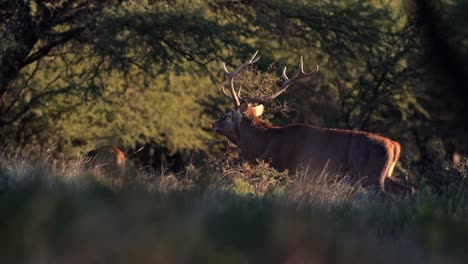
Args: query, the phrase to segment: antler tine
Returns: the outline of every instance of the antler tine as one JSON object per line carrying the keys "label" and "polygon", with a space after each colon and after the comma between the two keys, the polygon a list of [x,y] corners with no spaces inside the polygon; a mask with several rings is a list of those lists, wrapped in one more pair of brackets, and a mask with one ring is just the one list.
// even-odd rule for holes
{"label": "antler tine", "polygon": [[232,99],[233,98],[229,95],[227,93],[225,90],[225,89],[224,85],[221,85],[222,89],[224,95]]}
{"label": "antler tine", "polygon": [[[228,78],[229,84],[230,82],[230,87],[231,95],[235,102],[236,107],[240,106],[239,94],[241,90],[241,88],[240,87],[239,92],[236,93],[234,85],[234,79],[235,75],[239,73],[239,71],[245,67],[246,66],[257,62],[260,58],[261,57],[257,57],[258,51],[258,49],[250,59],[239,66],[232,72],[228,71],[225,63],[223,63],[224,72]],[[223,86],[223,93],[227,94],[226,93]]]}
{"label": "antler tine", "polygon": [[299,71],[297,75],[290,79],[287,75],[286,72],[287,67],[284,67],[283,71],[282,76],[285,80],[285,81],[281,87],[274,93],[268,96],[264,96],[259,98],[250,98],[250,101],[255,102],[264,103],[275,98],[286,91],[290,85],[300,79],[311,76],[317,73],[319,69],[319,65],[316,66],[316,70],[312,72],[308,73],[304,72],[303,65],[303,58],[301,55],[300,60],[299,67]]}
{"label": "antler tine", "polygon": [[285,66],[283,70],[282,77],[287,80],[289,80],[289,79],[286,73],[287,67]]}
{"label": "antler tine", "polygon": [[[232,96],[228,94],[225,90],[225,89],[224,85],[221,85],[222,87],[223,94],[229,98],[232,99]],[[239,87],[239,89],[237,93],[240,98],[240,92],[241,94],[242,87]]]}
{"label": "antler tine", "polygon": [[226,65],[223,61],[223,67],[226,74],[229,74],[230,73],[227,69]]}
{"label": "antler tine", "polygon": [[254,54],[251,59],[245,62],[238,67],[232,72],[230,72],[228,71],[225,63],[223,63],[223,67],[226,74],[229,78],[231,78],[233,77],[241,70],[246,66],[252,64],[256,63],[260,58],[261,57],[256,57],[258,53],[258,49]]}
{"label": "antler tine", "polygon": [[304,73],[303,64],[303,56],[300,56],[300,60],[299,73]]}
{"label": "antler tine", "polygon": [[319,70],[319,65],[316,65],[316,70],[312,72],[308,73],[305,73],[303,67],[303,55],[302,57],[301,55],[300,60],[299,72],[298,75],[294,78],[299,77],[301,78],[310,76],[318,72]]}

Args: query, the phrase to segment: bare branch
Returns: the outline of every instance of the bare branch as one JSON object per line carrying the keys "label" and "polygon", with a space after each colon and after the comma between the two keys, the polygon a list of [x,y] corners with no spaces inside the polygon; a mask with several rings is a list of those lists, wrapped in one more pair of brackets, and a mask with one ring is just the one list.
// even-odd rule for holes
{"label": "bare branch", "polygon": [[54,47],[64,44],[70,40],[77,34],[81,32],[86,28],[83,27],[78,27],[80,28],[75,28],[61,33],[56,36],[60,37],[58,40],[52,41],[48,43],[44,46],[42,47],[36,52],[28,56],[23,62],[21,66],[22,67],[23,67],[43,57],[49,53]]}
{"label": "bare branch", "polygon": [[2,114],[5,115],[9,113],[14,106],[19,100],[25,91],[33,77],[34,77],[36,73],[39,68],[39,62],[37,62],[35,67],[32,72],[28,78],[22,86],[16,96],[12,101],[9,106],[5,108],[6,109],[2,111]]}

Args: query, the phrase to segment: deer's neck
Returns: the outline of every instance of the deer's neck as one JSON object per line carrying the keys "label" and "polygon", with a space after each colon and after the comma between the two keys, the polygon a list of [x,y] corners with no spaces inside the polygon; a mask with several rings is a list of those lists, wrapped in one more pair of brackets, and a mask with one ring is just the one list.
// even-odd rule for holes
{"label": "deer's neck", "polygon": [[271,128],[272,127],[257,117],[253,116],[248,118],[243,118],[239,126],[239,130],[240,138],[239,146],[241,150],[241,154],[242,158],[248,161],[252,162],[258,159],[262,159],[265,153],[266,149],[268,145],[268,137],[266,136]]}

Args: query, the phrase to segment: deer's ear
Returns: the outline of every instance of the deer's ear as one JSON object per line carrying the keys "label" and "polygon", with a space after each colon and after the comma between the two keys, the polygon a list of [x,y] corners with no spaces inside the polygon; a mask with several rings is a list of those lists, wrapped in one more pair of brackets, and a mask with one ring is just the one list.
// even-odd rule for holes
{"label": "deer's ear", "polygon": [[240,105],[238,109],[239,109],[242,114],[244,112],[248,109],[249,105],[247,102],[247,101],[243,100]]}
{"label": "deer's ear", "polygon": [[264,106],[261,104],[259,105],[258,105],[254,107],[253,108],[255,112],[255,116],[259,117],[260,116],[263,114],[264,110]]}

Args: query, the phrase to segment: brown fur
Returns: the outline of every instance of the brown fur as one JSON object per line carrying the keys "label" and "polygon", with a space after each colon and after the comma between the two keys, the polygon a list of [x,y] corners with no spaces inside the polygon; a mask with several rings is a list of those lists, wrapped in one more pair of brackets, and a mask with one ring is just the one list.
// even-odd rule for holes
{"label": "brown fur", "polygon": [[122,182],[125,170],[126,156],[118,147],[114,146],[102,146],[97,148],[86,153],[84,158],[86,167],[89,168],[93,168],[100,167],[113,178],[119,178]]}
{"label": "brown fur", "polygon": [[115,160],[116,165],[123,170],[124,168],[125,170],[125,163],[126,157],[124,153],[118,148],[115,146],[113,146],[112,149],[112,153],[114,154]]}
{"label": "brown fur", "polygon": [[326,166],[327,172],[333,175],[349,173],[354,181],[359,181],[368,187],[378,187],[382,192],[389,191],[403,193],[412,193],[412,189],[397,182],[392,178],[392,170],[398,160],[400,152],[400,145],[396,142],[382,136],[367,132],[324,128],[301,124],[293,124],[282,127],[271,126],[258,118],[254,108],[250,106],[241,105],[237,110],[229,112],[228,116],[215,122],[214,127],[216,131],[225,135],[234,143],[240,147],[242,159],[253,163],[258,159],[269,162],[275,168],[280,171],[289,170],[292,174],[300,166],[308,166],[312,169],[320,171]]}

